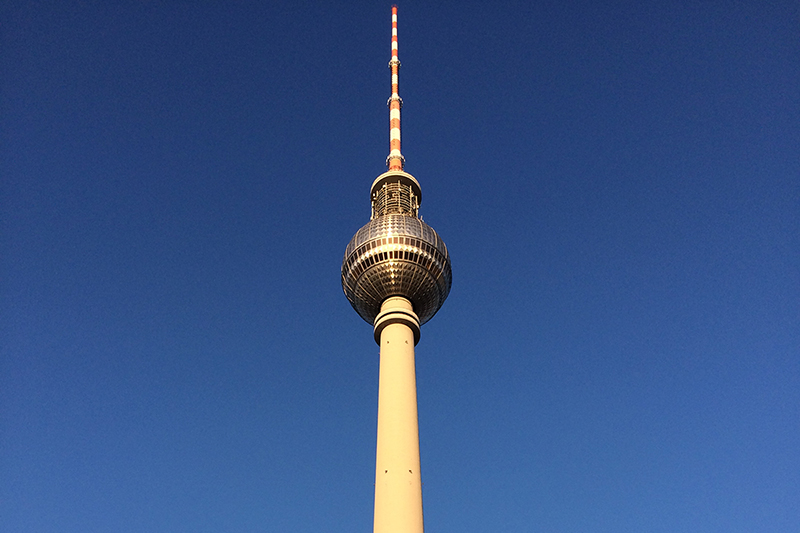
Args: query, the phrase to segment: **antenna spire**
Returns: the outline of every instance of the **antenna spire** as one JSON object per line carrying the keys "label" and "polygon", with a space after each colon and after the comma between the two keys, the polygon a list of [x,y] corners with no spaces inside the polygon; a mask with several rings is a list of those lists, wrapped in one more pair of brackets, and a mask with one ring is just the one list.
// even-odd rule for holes
{"label": "antenna spire", "polygon": [[386,162],[390,171],[397,170],[402,171],[404,166],[405,161],[400,149],[401,142],[400,125],[400,110],[402,106],[402,100],[398,94],[400,62],[398,56],[397,15],[397,6],[392,6],[392,36],[391,45],[392,57],[389,63],[391,70],[391,77],[392,93],[389,99],[388,104],[390,111],[390,152]]}

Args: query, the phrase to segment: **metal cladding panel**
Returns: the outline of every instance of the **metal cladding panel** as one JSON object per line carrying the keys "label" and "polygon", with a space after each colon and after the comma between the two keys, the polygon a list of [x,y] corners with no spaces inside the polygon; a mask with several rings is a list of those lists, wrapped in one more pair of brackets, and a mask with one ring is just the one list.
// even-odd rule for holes
{"label": "metal cladding panel", "polygon": [[452,280],[450,259],[444,242],[432,228],[416,217],[396,214],[377,217],[358,230],[347,246],[342,267],[342,284],[345,295],[362,318],[371,324],[380,311],[381,303],[390,296],[402,296],[410,300],[421,323],[427,322],[439,310],[450,291]]}

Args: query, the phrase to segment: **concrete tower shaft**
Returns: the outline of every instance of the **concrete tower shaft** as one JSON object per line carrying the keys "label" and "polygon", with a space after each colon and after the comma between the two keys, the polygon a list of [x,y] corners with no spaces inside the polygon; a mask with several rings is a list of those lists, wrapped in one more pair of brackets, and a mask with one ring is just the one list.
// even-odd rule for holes
{"label": "concrete tower shaft", "polygon": [[414,345],[419,338],[419,324],[408,300],[400,297],[393,297],[385,301],[375,326],[375,335],[380,345],[380,362],[374,512],[374,533],[420,533],[424,532],[423,519]]}

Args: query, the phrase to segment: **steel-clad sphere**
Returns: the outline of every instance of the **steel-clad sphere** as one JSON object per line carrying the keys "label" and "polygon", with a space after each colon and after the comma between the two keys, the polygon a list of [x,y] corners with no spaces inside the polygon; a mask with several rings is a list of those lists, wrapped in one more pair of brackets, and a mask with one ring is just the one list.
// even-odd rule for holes
{"label": "steel-clad sphere", "polygon": [[429,321],[441,307],[450,291],[452,280],[451,264],[447,249],[443,241],[431,227],[415,216],[404,214],[385,214],[374,218],[357,232],[346,247],[341,275],[344,292],[353,307],[364,320],[372,324],[379,313],[383,301],[390,296],[403,296],[411,302],[421,324]]}

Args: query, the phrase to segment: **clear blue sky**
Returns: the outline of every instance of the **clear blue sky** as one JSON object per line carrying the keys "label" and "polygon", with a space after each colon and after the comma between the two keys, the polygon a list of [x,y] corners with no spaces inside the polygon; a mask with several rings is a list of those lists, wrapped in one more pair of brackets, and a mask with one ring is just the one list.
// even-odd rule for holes
{"label": "clear blue sky", "polygon": [[[796,532],[800,530],[800,17],[796,1],[623,2],[400,3],[404,156],[423,188],[422,216],[443,236],[452,257],[455,282],[447,303],[422,332],[417,358],[425,518],[429,532]],[[0,531],[14,532],[142,532],[371,531],[379,358],[370,327],[351,309],[340,288],[340,265],[346,243],[369,216],[368,189],[388,154],[390,2],[3,2],[0,49]]]}

